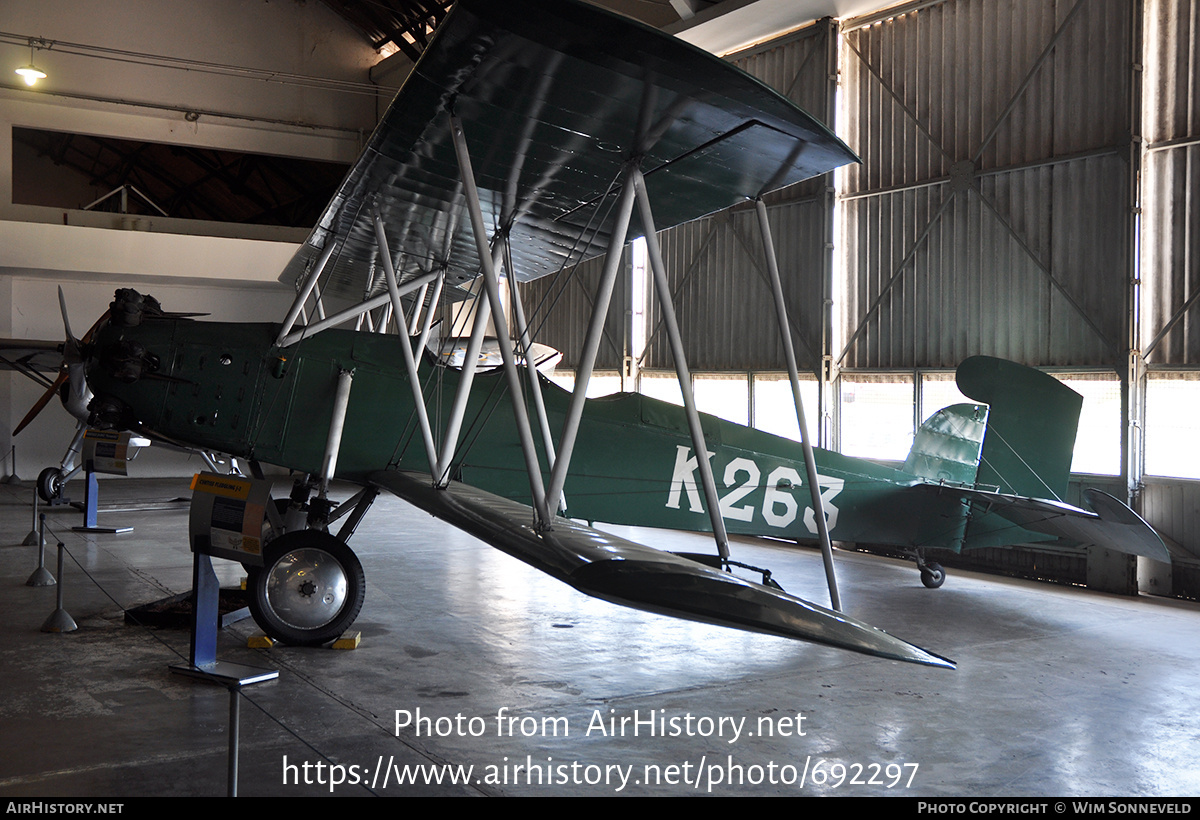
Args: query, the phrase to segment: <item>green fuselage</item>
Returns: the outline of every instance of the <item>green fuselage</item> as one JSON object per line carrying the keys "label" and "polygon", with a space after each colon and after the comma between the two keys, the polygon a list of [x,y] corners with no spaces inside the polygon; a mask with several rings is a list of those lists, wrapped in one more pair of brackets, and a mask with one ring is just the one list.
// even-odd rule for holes
{"label": "green fuselage", "polygon": [[[286,349],[273,346],[279,325],[159,320],[131,328],[108,327],[101,332],[88,371],[89,384],[98,397],[117,399],[129,408],[125,418],[166,439],[310,473],[320,473],[340,371],[354,371],[336,471],[337,477],[360,483],[381,469],[429,470],[398,336],[329,329]],[[688,530],[711,529],[683,408],[636,394],[620,394],[587,401],[565,489],[568,515],[588,520]],[[807,540],[817,534],[800,444],[703,414],[701,418],[726,525],[731,532]],[[966,520],[965,508],[956,498],[930,493],[918,503],[903,489],[919,482],[916,476],[826,450],[815,451],[832,539],[902,546],[959,546]],[[530,491],[505,380],[499,370],[475,376],[451,477],[528,504]],[[419,370],[434,435],[445,428],[461,372],[424,360]],[[157,372],[125,384],[105,372],[103,350],[123,340],[137,340],[157,362]],[[557,442],[571,395],[543,378],[541,384],[550,428]],[[545,478],[548,463],[536,435]]]}

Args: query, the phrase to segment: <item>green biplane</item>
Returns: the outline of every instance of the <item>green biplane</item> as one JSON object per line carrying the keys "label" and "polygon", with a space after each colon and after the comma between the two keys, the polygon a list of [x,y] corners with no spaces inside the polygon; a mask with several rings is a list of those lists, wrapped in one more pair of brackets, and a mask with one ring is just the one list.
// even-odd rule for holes
{"label": "green biplane", "polygon": [[[1165,552],[1153,531],[1117,500],[1093,496],[1094,513],[1061,504],[1081,400],[1048,376],[995,359],[972,358],[958,372],[963,392],[983,403],[948,407],[923,424],[903,470],[841,456],[697,413],[654,232],[748,200],[755,202],[771,256],[763,194],[856,160],[848,148],[809,115],[731,65],[653,30],[571,0],[458,0],[317,226],[284,272],[298,294],[282,324],[219,324],[168,314],[152,299],[123,289],[84,350],[92,423],[295,470],[304,475],[288,500],[269,505],[262,561],[249,562],[254,614],[266,633],[290,643],[320,644],[351,625],[364,601],[364,571],[346,543],[379,491],[388,491],[588,594],[647,610],[837,646],[894,659],[952,668],[952,663],[836,611],[785,594],[765,571],[759,584],[734,575],[725,532],[953,549],[1066,536],[1158,557]],[[686,404],[682,408],[634,394],[584,399],[623,248],[634,235],[644,234]],[[511,336],[500,283],[532,280],[602,255],[604,265],[571,394],[522,364],[532,343],[515,287]],[[714,532],[716,555],[675,555],[600,532],[583,520]],[[476,298],[461,369],[427,353],[431,324],[440,304]],[[504,366],[488,373],[476,367],[491,316]],[[364,488],[339,506],[327,499],[328,484],[335,476]],[[350,305],[297,325],[318,292],[325,305],[339,296]],[[940,567],[920,563],[927,585],[940,583]],[[384,334],[388,314],[401,332]]]}

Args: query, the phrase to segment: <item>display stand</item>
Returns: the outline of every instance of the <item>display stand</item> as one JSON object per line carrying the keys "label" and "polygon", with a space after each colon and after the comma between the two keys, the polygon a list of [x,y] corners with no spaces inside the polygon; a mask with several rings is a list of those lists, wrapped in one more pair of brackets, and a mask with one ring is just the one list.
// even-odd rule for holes
{"label": "display stand", "polygon": [[99,527],[97,521],[99,491],[97,473],[102,473],[125,476],[131,437],[129,432],[115,432],[88,429],[83,438],[83,450],[85,477],[84,525],[71,528],[75,531],[110,534],[131,532],[133,527]]}
{"label": "display stand", "polygon": [[170,666],[172,671],[228,686],[243,686],[277,678],[279,671],[216,660],[216,645],[219,622],[219,583],[212,564],[213,555],[247,563],[261,563],[261,540],[265,505],[269,500],[270,482],[200,473],[193,481],[189,534],[193,555],[193,616],[190,663]]}
{"label": "display stand", "polygon": [[216,646],[219,623],[219,583],[209,555],[195,551],[193,570],[193,591],[194,607],[189,664],[177,664],[170,667],[172,672],[208,680],[215,683],[242,686],[278,678],[278,671],[225,661],[218,661],[216,657]]}
{"label": "display stand", "polygon": [[92,468],[92,461],[88,460],[85,472],[86,477],[85,484],[84,525],[72,527],[73,531],[82,532],[111,534],[131,532],[134,527],[128,526],[99,526],[97,522],[99,489],[96,472]]}

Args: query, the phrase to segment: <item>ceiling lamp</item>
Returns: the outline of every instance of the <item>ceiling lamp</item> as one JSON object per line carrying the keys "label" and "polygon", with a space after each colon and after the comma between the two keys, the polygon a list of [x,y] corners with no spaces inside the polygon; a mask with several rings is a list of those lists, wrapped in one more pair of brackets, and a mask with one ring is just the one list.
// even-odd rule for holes
{"label": "ceiling lamp", "polygon": [[46,73],[36,67],[33,62],[33,55],[34,47],[31,41],[30,47],[31,55],[31,59],[29,64],[15,70],[16,74],[21,75],[27,85],[32,86],[39,80],[47,77]]}

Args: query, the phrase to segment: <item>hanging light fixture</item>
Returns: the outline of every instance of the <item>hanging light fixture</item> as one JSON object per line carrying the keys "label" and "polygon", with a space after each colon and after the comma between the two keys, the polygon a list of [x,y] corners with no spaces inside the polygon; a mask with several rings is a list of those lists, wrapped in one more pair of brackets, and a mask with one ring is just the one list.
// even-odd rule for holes
{"label": "hanging light fixture", "polygon": [[21,75],[27,85],[32,86],[39,80],[47,77],[46,73],[36,67],[33,62],[34,45],[31,40],[30,45],[31,59],[29,64],[15,70],[16,74]]}

